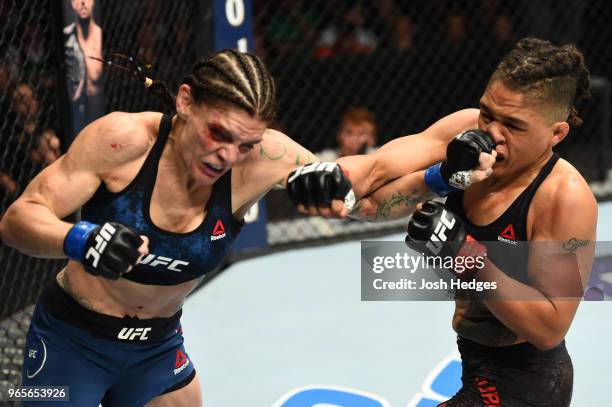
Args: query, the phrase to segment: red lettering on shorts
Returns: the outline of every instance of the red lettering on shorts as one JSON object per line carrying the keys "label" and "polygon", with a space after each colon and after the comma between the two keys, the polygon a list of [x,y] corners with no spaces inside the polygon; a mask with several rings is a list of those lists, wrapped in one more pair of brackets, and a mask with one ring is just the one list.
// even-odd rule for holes
{"label": "red lettering on shorts", "polygon": [[480,395],[485,407],[500,406],[502,405],[500,396],[497,390],[496,386],[491,383],[485,378],[478,377],[474,379]]}

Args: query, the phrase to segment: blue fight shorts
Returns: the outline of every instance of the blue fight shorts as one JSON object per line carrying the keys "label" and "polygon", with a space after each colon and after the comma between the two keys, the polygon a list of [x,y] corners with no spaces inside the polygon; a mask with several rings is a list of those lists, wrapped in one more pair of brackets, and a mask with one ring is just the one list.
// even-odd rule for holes
{"label": "blue fight shorts", "polygon": [[195,376],[195,369],[184,348],[180,319],[181,311],[168,318],[139,319],[131,317],[119,318],[94,312],[83,307],[71,297],[54,281],[44,292],[35,309],[25,345],[22,381],[22,386],[69,386],[69,402],[62,401],[50,402],[37,401],[23,404],[29,406],[98,407],[100,403],[105,407],[140,407],[159,395],[185,387]]}

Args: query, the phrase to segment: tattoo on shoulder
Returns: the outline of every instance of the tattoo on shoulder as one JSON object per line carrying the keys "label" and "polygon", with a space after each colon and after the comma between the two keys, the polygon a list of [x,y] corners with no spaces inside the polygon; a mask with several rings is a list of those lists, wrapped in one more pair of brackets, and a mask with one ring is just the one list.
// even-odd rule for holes
{"label": "tattoo on shoulder", "polygon": [[377,206],[375,220],[388,220],[393,209],[399,206],[404,205],[413,210],[417,204],[431,197],[431,192],[422,193],[415,189],[408,195],[406,195],[400,191],[398,191],[392,195],[389,199],[384,200]]}
{"label": "tattoo on shoulder", "polygon": [[277,147],[274,152],[268,151],[261,144],[259,151],[260,155],[270,160],[276,161],[282,159],[286,155],[287,151],[287,146],[277,140],[275,143]]}
{"label": "tattoo on shoulder", "polygon": [[574,253],[578,248],[587,246],[591,243],[590,242],[589,240],[580,240],[574,237],[572,237],[567,241],[563,243],[563,247],[567,252]]}

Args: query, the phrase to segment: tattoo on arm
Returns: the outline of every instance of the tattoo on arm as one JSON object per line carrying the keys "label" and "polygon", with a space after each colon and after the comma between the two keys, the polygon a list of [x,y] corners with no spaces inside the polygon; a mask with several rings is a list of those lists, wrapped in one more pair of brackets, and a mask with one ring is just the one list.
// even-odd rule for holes
{"label": "tattoo on arm", "polygon": [[360,211],[363,207],[363,202],[361,199],[357,201],[354,206],[351,210],[349,214],[356,214],[360,212]]}
{"label": "tattoo on arm", "polygon": [[563,248],[568,252],[573,253],[580,247],[588,246],[591,242],[588,240],[580,240],[574,237],[572,237],[567,241],[563,243]]}
{"label": "tattoo on arm", "polygon": [[57,279],[58,283],[64,290],[68,294],[78,302],[82,306],[89,310],[96,311],[90,301],[86,297],[78,296],[73,290],[69,279],[69,275],[65,269]]}
{"label": "tattoo on arm", "polygon": [[395,193],[388,199],[384,200],[377,205],[375,220],[388,220],[391,214],[393,209],[399,206],[404,205],[413,211],[417,204],[434,196],[431,192],[421,193],[416,189],[413,189],[410,195],[406,195],[399,191]]}

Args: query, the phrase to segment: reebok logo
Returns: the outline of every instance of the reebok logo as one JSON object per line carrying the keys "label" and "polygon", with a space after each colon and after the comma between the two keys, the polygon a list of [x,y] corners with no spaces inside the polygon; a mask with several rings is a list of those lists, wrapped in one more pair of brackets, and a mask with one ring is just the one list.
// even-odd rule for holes
{"label": "reebok logo", "polygon": [[176,375],[186,368],[189,364],[190,362],[186,355],[179,349],[178,349],[176,353],[175,365],[174,374]]}
{"label": "reebok logo", "polygon": [[212,242],[213,241],[218,240],[224,238],[226,235],[225,228],[221,220],[219,218],[216,223],[212,234],[210,238]]}
{"label": "reebok logo", "polygon": [[125,327],[121,329],[118,335],[118,338],[124,340],[133,340],[137,338],[144,341],[148,339],[147,334],[153,329],[149,327],[145,328],[131,328]]}
{"label": "reebok logo", "polygon": [[498,237],[498,241],[508,243],[513,245],[517,245],[515,234],[515,232],[512,224],[508,224]]}

